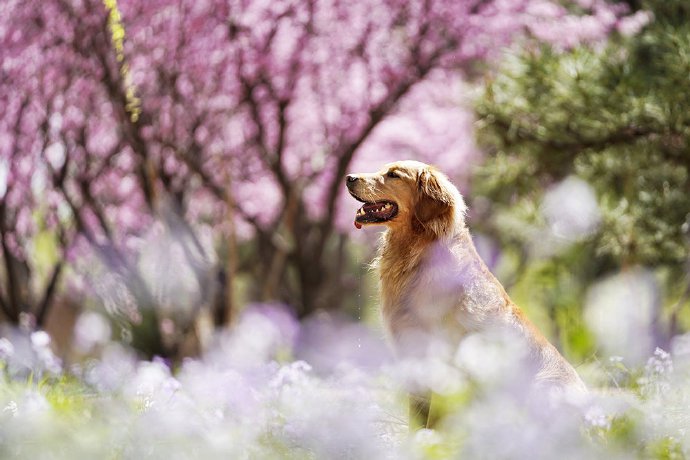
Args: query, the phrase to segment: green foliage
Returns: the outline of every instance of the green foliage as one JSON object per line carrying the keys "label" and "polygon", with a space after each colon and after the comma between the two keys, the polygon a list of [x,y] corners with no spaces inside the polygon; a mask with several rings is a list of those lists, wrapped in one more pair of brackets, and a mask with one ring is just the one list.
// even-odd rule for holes
{"label": "green foliage", "polygon": [[[475,104],[478,120],[477,139],[489,156],[485,164],[476,171],[472,188],[479,221],[474,227],[498,240],[507,253],[519,256],[511,277],[511,293],[543,329],[548,330],[572,359],[580,359],[592,354],[595,345],[579,318],[587,287],[604,274],[640,265],[663,271],[667,305],[675,304],[662,322],[670,317],[669,334],[680,332],[687,322],[682,315],[688,299],[675,293],[686,290],[687,278],[685,273],[690,244],[690,3],[677,0],[649,0],[641,5],[654,16],[651,22],[634,37],[616,36],[604,47],[580,47],[563,53],[540,44],[507,58],[501,68],[489,78]],[[548,249],[548,225],[540,208],[548,188],[573,175],[591,185],[601,216],[594,232],[554,250]]]}
{"label": "green foliage", "polygon": [[619,265],[679,265],[687,260],[690,217],[690,182],[688,178],[690,134],[690,84],[690,7],[685,1],[648,1],[645,7],[653,11],[656,20],[638,35],[627,39],[620,37],[603,49],[579,48],[563,54],[543,47],[508,59],[500,72],[490,80],[476,106],[480,122],[478,140],[491,154],[490,159],[478,173],[476,183],[477,190],[504,206],[512,206],[521,199],[538,200],[544,187],[571,174],[581,177],[594,187],[602,213],[602,225],[592,241],[599,255],[609,256]]}

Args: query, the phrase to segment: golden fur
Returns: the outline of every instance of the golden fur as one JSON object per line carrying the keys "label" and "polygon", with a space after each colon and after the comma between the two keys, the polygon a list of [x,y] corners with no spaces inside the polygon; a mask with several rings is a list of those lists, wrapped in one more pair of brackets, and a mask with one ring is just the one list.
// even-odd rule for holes
{"label": "golden fur", "polygon": [[462,197],[446,176],[433,167],[416,161],[401,161],[389,164],[376,173],[349,175],[347,183],[350,193],[362,202],[392,202],[397,204],[397,216],[383,223],[387,228],[382,237],[376,262],[380,277],[382,316],[397,353],[403,356],[423,355],[428,338],[443,339],[458,343],[468,334],[501,327],[524,340],[535,368],[535,383],[574,388],[585,391],[585,387],[574,369],[546,339],[511,300],[500,283],[490,272],[477,253],[465,223],[466,206]]}

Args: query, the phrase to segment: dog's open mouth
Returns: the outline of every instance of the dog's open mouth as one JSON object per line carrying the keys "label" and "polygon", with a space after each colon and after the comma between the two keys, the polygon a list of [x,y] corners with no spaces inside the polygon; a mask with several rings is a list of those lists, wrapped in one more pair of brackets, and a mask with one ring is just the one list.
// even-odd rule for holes
{"label": "dog's open mouth", "polygon": [[358,211],[355,218],[354,224],[356,228],[360,229],[363,224],[373,224],[385,222],[390,220],[396,216],[398,212],[398,207],[395,202],[385,201],[378,201],[376,202],[365,202],[363,206]]}

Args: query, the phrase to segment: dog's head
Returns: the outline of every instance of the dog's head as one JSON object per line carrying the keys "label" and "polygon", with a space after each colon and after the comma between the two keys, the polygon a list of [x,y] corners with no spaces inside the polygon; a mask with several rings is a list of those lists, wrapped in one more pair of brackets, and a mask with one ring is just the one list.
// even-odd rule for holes
{"label": "dog's head", "polygon": [[466,207],[461,195],[444,174],[432,166],[420,162],[408,160],[387,164],[379,172],[348,175],[346,179],[348,190],[353,197],[365,204],[358,210],[355,220],[355,227],[360,228],[364,225],[382,224],[394,229],[404,229],[419,233],[425,233],[435,237],[443,236],[456,225],[464,223],[464,214]]}

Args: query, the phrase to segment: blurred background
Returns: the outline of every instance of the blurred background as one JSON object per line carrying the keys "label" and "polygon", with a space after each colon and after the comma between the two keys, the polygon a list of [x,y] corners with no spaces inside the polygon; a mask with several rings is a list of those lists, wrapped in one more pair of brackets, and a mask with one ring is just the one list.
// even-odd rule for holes
{"label": "blurred background", "polygon": [[[515,300],[569,359],[576,364],[618,355],[637,365],[690,327],[689,237],[690,233],[690,90],[690,5],[687,1],[405,0],[350,1],[332,0],[178,0],[49,0],[40,2],[5,0],[0,6],[0,328],[5,337],[47,330],[56,354],[68,363],[96,355],[111,340],[131,346],[143,358],[161,357],[173,363],[204,353],[218,330],[226,330],[250,312],[261,312],[287,324],[331,324],[315,333],[322,339],[347,331],[347,324],[359,322],[378,328],[377,278],[368,266],[374,255],[378,229],[355,230],[352,223],[358,204],[344,194],[343,177],[348,172],[374,171],[390,160],[414,159],[437,165],[459,187],[470,207],[468,222],[481,255]],[[316,338],[301,334],[302,345]]]}

